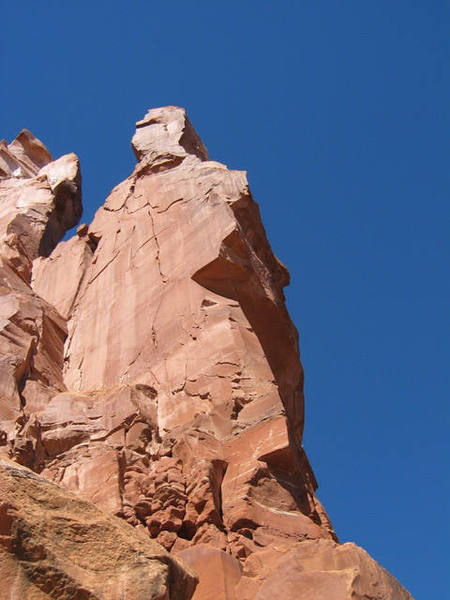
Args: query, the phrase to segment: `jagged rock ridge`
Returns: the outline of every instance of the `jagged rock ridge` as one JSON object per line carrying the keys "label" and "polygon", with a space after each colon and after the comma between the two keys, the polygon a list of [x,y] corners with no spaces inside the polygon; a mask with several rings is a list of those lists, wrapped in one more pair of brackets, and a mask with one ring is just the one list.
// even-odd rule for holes
{"label": "jagged rock ridge", "polygon": [[[61,230],[55,225],[73,226],[80,214],[78,162],[73,154],[46,165],[20,158],[29,171],[17,171],[15,143],[5,146],[11,157],[0,166],[12,210],[18,206],[14,187],[28,185],[24,227],[29,229],[39,187],[44,182],[53,195],[45,200],[45,227],[34,227],[23,264],[19,247],[5,240],[5,263],[19,281],[9,285],[23,305],[5,301],[3,338],[6,360],[1,383],[8,392],[1,407],[3,453],[128,523],[195,567],[200,577],[195,599],[334,598],[367,597],[405,599],[411,596],[360,549],[351,544],[339,545],[328,517],[315,494],[317,484],[302,445],[303,417],[303,373],[299,357],[298,336],[284,304],[283,288],[289,281],[288,271],[273,254],[243,172],[231,171],[210,158],[182,108],[151,109],[138,125],[132,143],[138,161],[132,174],[114,189],[89,226],[80,226],[75,237],[54,247]],[[10,340],[12,327],[20,328],[20,354]],[[25,337],[23,321],[37,324]],[[30,147],[39,147],[39,160],[43,160],[42,143],[35,141]]]}

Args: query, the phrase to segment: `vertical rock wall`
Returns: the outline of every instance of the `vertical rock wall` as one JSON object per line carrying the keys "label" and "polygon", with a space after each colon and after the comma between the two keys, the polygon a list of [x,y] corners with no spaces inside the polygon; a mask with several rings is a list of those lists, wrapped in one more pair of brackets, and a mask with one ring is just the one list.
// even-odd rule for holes
{"label": "vertical rock wall", "polygon": [[[315,493],[317,483],[302,446],[303,418],[303,374],[299,356],[298,336],[285,307],[283,288],[289,281],[288,271],[273,254],[244,174],[211,160],[182,108],[167,107],[151,110],[137,124],[132,143],[138,162],[132,174],[114,189],[89,226],[80,226],[76,236],[51,250],[58,235],[45,233],[27,254],[25,267],[15,255],[29,294],[52,315],[53,368],[47,382],[35,375],[16,385],[16,412],[10,412],[13,400],[5,402],[4,452],[55,482],[128,522],[148,538],[153,538],[196,568],[201,576],[195,599],[332,598],[368,597],[406,599],[410,595],[360,549],[352,545],[339,545],[329,520]],[[51,190],[73,191],[80,177],[71,170],[72,185],[61,185],[61,168],[71,161],[65,157],[47,166],[37,165]],[[80,215],[72,200],[61,203],[72,216]],[[58,215],[57,223],[64,229],[75,218]],[[0,164],[10,181],[16,163],[9,159],[9,170]]]}

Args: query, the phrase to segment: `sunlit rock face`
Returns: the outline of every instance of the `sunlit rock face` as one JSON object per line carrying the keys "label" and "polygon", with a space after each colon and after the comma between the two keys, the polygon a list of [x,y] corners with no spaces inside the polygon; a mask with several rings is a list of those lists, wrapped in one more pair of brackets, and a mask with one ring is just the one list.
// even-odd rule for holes
{"label": "sunlit rock face", "polygon": [[2,598],[26,600],[142,600],[184,600],[191,597],[196,585],[196,575],[177,558],[168,554],[161,546],[121,520],[109,515],[60,486],[54,484],[24,467],[0,458],[0,520],[1,534],[0,555],[0,586]]}
{"label": "sunlit rock face", "polygon": [[75,225],[81,217],[82,210],[81,199],[81,178],[78,159],[75,154],[68,154],[54,161],[45,146],[27,130],[22,130],[15,140],[8,146],[4,140],[0,140],[0,232],[1,254],[8,259],[21,276],[29,280],[32,261],[39,256],[48,256],[67,230]]}
{"label": "sunlit rock face", "polygon": [[[55,245],[59,232],[74,225],[80,215],[78,161],[72,154],[53,162],[47,152],[27,131],[28,162],[13,144],[1,146],[0,167],[9,204],[20,209],[15,187],[35,185],[24,220],[34,236],[24,257],[5,240],[5,265],[20,282],[20,300],[33,315],[21,320],[36,323],[37,333],[22,326],[19,353],[5,342],[6,361],[1,383],[8,390],[2,415],[2,452],[114,516],[118,516],[192,566],[201,577],[194,596],[197,600],[285,598],[411,598],[405,590],[360,549],[352,545],[340,546],[328,518],[315,493],[317,484],[302,445],[303,417],[303,373],[299,357],[298,336],[285,307],[283,288],[289,281],[289,273],[272,252],[244,174],[213,161],[181,107],[152,108],[137,125],[132,144],[138,162],[132,174],[112,191],[90,225],[81,225],[73,238]],[[28,216],[47,203],[40,186],[67,194],[57,204],[57,225],[38,226]],[[16,315],[25,308],[4,302],[5,319],[20,329]]]}
{"label": "sunlit rock face", "polygon": [[67,229],[75,225],[81,216],[81,181],[78,159],[73,153],[53,161],[45,146],[28,131],[24,129],[10,145],[0,141],[0,431],[4,451],[6,442],[18,452],[27,452],[16,440],[16,435],[28,424],[28,412],[44,407],[53,394],[65,390],[62,371],[64,342],[67,334],[66,321],[57,310],[34,292],[30,285],[33,261],[40,256],[49,256]]}

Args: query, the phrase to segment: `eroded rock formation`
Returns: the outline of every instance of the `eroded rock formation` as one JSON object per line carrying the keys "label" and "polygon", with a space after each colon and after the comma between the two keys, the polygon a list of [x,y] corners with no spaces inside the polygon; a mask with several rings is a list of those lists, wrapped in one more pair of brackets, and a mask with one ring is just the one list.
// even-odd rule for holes
{"label": "eroded rock formation", "polygon": [[93,599],[112,600],[155,600],[170,599],[183,600],[192,596],[196,583],[196,575],[176,558],[146,536],[123,521],[111,516],[59,486],[15,463],[0,458],[0,583],[3,598],[18,598],[22,600],[67,599],[78,600]]}
{"label": "eroded rock formation", "polygon": [[[284,304],[283,287],[289,283],[288,271],[273,254],[243,172],[231,171],[210,158],[182,108],[151,109],[137,125],[132,144],[138,161],[132,174],[114,189],[89,226],[81,225],[73,238],[55,245],[65,229],[74,225],[80,214],[78,162],[73,154],[51,163],[47,150],[26,131],[11,145],[0,144],[0,191],[7,207],[0,217],[5,291],[0,304],[2,323],[1,419],[2,453],[132,525],[143,537],[154,539],[196,569],[200,577],[195,600],[350,598],[409,599],[409,594],[364,552],[352,544],[339,545],[328,517],[315,494],[317,484],[302,445],[303,417],[303,378],[296,331]],[[20,227],[12,227],[19,213]]]}

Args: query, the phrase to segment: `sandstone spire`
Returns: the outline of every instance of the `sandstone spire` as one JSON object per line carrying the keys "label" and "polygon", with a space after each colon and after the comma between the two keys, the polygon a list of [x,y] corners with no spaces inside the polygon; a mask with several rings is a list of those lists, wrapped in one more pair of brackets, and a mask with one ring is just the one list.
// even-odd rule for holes
{"label": "sandstone spire", "polygon": [[[212,160],[181,107],[152,108],[137,125],[132,144],[138,161],[132,174],[112,191],[90,225],[79,227],[78,234],[49,252],[49,241],[42,251],[27,251],[27,260],[34,259],[31,279],[33,306],[43,306],[60,326],[46,347],[52,354],[53,379],[43,380],[30,358],[19,380],[12,371],[5,371],[4,380],[18,392],[15,412],[4,409],[4,453],[111,514],[116,515],[193,566],[201,577],[194,599],[203,600],[330,598],[370,597],[408,599],[408,593],[360,549],[350,543],[340,546],[325,511],[315,495],[317,484],[302,445],[303,418],[303,374],[299,356],[298,335],[285,307],[283,288],[289,281],[288,271],[273,254],[244,173],[231,170]],[[51,191],[58,190],[69,159],[64,157],[31,173],[34,179],[44,176]],[[63,204],[74,218],[58,217],[63,230],[78,214],[71,196]],[[8,198],[16,185],[10,161],[7,183]],[[80,183],[72,170],[71,181]]]}

